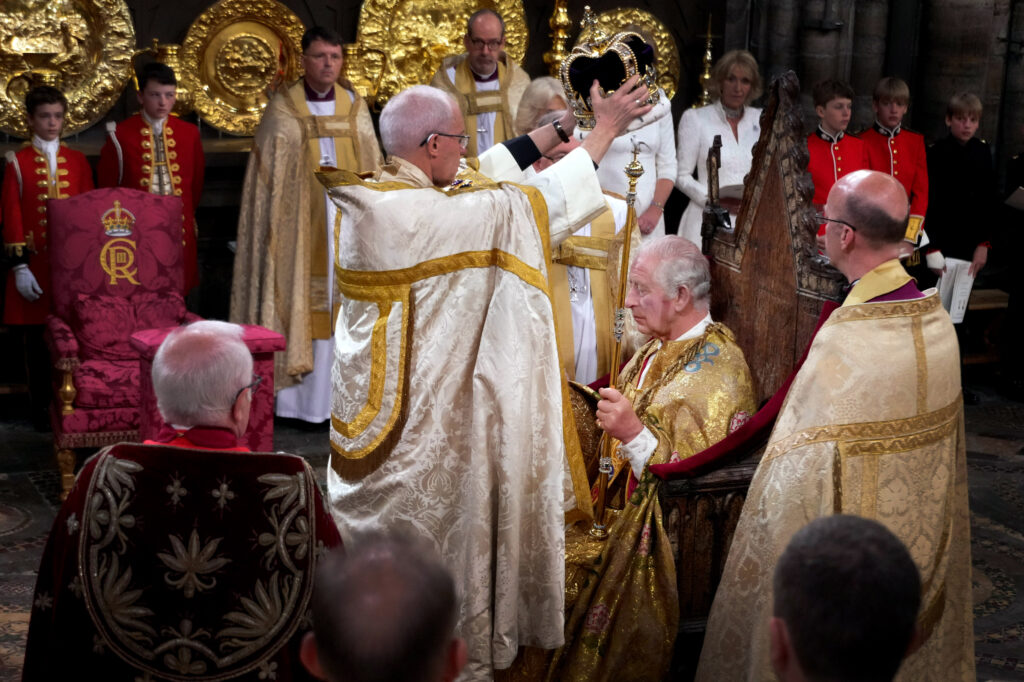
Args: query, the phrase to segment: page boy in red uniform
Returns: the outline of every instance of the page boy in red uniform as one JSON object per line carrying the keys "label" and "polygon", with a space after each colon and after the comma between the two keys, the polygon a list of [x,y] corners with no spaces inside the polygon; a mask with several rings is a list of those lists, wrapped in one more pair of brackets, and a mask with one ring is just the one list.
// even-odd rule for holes
{"label": "page boy in red uniform", "polygon": [[176,78],[173,70],[163,63],[151,63],[144,66],[139,75],[138,99],[143,110],[117,125],[110,121],[107,125],[109,136],[102,150],[98,170],[98,180],[101,187],[130,187],[156,194],[179,196],[183,203],[183,238],[186,294],[198,284],[195,213],[203,187],[205,160],[197,127],[170,114],[176,100]]}
{"label": "page boy in red uniform", "polygon": [[[863,142],[855,136],[846,132],[851,120],[854,91],[851,86],[839,80],[827,79],[816,84],[813,89],[813,98],[819,122],[818,128],[807,137],[809,157],[808,170],[811,174],[814,187],[813,204],[817,212],[821,214],[829,192],[838,179],[851,172],[869,168],[867,152]],[[824,235],[824,223],[819,228],[819,237]]]}
{"label": "page boy in red uniform", "polygon": [[[907,244],[915,247],[928,240],[923,238],[924,219],[928,203],[928,173],[925,141],[922,134],[906,128],[901,124],[909,106],[910,96],[909,87],[901,78],[887,77],[880,80],[876,86],[873,94],[874,124],[860,135],[867,149],[870,169],[886,173],[900,181],[907,193],[910,204],[910,216],[906,236]],[[942,254],[933,247],[926,245],[924,250],[928,267],[937,272],[943,270]],[[907,262],[908,267],[918,265],[921,259],[915,253]]]}
{"label": "page boy in red uniform", "polygon": [[92,171],[84,155],[61,144],[60,137],[68,104],[62,92],[51,86],[38,86],[27,92],[25,101],[31,140],[18,152],[8,152],[0,201],[2,208],[2,230],[5,253],[17,263],[7,275],[3,316],[3,324],[24,326],[24,340],[34,421],[40,426],[45,423],[49,392],[48,369],[49,364],[42,338],[42,326],[51,306],[50,263],[47,245],[47,199],[66,198],[93,189]]}

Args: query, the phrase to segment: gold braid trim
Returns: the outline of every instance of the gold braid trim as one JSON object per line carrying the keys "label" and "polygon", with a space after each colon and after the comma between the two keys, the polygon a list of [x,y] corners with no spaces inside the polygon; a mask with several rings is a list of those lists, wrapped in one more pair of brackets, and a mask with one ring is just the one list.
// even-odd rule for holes
{"label": "gold braid trim", "polygon": [[955,400],[943,408],[924,414],[902,419],[825,426],[801,431],[769,444],[762,461],[767,462],[793,449],[815,443],[831,441],[865,441],[844,443],[845,453],[852,456],[879,454],[909,450],[934,442],[947,435],[950,430],[956,427],[956,420],[962,407],[962,400],[958,395]]}

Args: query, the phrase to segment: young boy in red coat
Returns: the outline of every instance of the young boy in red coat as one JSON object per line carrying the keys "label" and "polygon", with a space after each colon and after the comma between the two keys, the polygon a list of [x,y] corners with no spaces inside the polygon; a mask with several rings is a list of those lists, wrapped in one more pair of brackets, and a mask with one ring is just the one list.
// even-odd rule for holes
{"label": "young boy in red coat", "polygon": [[[821,214],[830,190],[839,178],[851,172],[869,168],[867,152],[863,142],[855,136],[846,132],[851,120],[854,92],[851,86],[839,80],[827,79],[816,84],[813,89],[815,111],[819,119],[819,126],[807,138],[809,157],[808,170],[812,177],[814,192],[812,202],[817,212]],[[824,223],[819,228],[819,247],[823,249]]]}
{"label": "young boy in red coat", "polygon": [[47,200],[70,197],[93,189],[92,171],[84,155],[61,144],[60,138],[68,103],[62,92],[51,86],[39,86],[28,91],[25,101],[31,140],[19,152],[8,152],[0,201],[2,209],[4,251],[16,262],[7,277],[3,315],[3,324],[23,326],[33,417],[39,427],[45,423],[45,409],[49,396],[48,361],[42,339],[42,326],[51,306],[50,266],[47,244]]}
{"label": "young boy in red coat", "polygon": [[[901,124],[909,106],[910,96],[909,87],[901,78],[887,77],[879,80],[873,95],[874,125],[859,135],[867,149],[870,169],[890,174],[904,186],[910,203],[910,218],[906,234],[907,248],[918,245],[927,240],[922,238],[924,221],[928,203],[928,173],[925,143],[923,135],[906,128]],[[941,272],[943,265],[942,254],[935,248],[927,244],[924,249],[928,267],[936,272]],[[908,259],[907,266],[917,266],[921,258],[915,254]]]}
{"label": "young boy in red coat", "polygon": [[109,136],[102,150],[98,170],[98,180],[101,187],[130,187],[156,194],[179,196],[183,203],[182,241],[184,250],[185,286],[186,293],[198,284],[195,212],[202,191],[205,162],[198,128],[170,114],[176,100],[176,78],[173,70],[163,63],[149,63],[140,72],[138,99],[143,111],[114,126],[113,121],[107,124]]}
{"label": "young boy in red coat", "polygon": [[823,206],[832,187],[839,178],[851,172],[869,168],[866,148],[859,138],[846,132],[851,120],[854,91],[847,83],[829,78],[815,85],[813,91],[815,110],[819,120],[818,128],[808,136],[807,144],[810,157],[808,166],[814,185],[814,205],[819,209]]}

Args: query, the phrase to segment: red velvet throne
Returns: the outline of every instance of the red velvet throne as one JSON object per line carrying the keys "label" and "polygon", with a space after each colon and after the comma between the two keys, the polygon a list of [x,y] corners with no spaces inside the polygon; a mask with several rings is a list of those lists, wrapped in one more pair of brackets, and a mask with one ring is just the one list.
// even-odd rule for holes
{"label": "red velvet throne", "polygon": [[62,479],[62,499],[74,483],[75,449],[99,447],[118,442],[139,440],[139,354],[129,343],[134,331],[176,325],[199,318],[186,312],[183,297],[183,262],[181,232],[181,199],[171,196],[158,196],[127,188],[98,189],[68,199],[50,200],[47,205],[54,311],[47,319],[45,337],[55,369],[55,397],[50,407],[55,449]]}

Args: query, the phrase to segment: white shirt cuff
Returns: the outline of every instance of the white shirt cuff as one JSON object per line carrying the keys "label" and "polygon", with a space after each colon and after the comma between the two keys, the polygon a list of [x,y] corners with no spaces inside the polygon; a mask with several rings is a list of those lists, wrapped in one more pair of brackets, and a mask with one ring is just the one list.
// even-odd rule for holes
{"label": "white shirt cuff", "polygon": [[619,452],[628,459],[635,477],[639,480],[647,462],[656,449],[659,441],[648,428],[644,427],[642,431],[628,443],[621,443]]}

